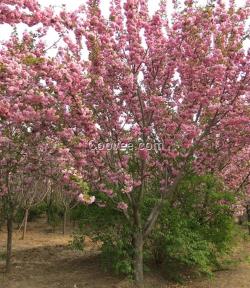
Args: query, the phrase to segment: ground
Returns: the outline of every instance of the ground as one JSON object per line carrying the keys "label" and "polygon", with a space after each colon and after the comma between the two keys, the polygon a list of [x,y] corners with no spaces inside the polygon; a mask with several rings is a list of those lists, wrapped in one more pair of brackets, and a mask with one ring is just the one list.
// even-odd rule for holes
{"label": "ground", "polygon": [[[54,233],[46,229],[47,225],[44,220],[34,223],[29,223],[28,231],[25,240],[20,240],[21,232],[15,231],[14,238],[13,269],[11,275],[3,274],[4,268],[3,254],[6,236],[6,232],[0,232],[0,288],[103,288],[130,288],[132,284],[128,280],[116,277],[104,271],[101,266],[97,246],[88,238],[86,242],[86,251],[82,252],[77,251],[72,251],[69,246],[71,232],[70,231],[64,236],[59,230]],[[190,281],[182,285],[178,284],[169,283],[161,277],[155,275],[147,276],[146,281],[147,287],[154,288],[225,288],[250,288],[250,240],[241,243],[235,251],[230,266],[223,271],[217,272],[212,279],[198,279]]]}

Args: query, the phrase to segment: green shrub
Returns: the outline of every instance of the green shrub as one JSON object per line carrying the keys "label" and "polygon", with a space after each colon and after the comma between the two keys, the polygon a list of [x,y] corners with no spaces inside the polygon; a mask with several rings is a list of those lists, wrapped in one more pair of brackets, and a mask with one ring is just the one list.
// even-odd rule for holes
{"label": "green shrub", "polygon": [[[40,218],[46,211],[46,204],[42,202],[42,203],[39,204],[34,206],[29,209],[28,220],[30,222],[34,221]],[[18,208],[15,214],[15,218],[14,221],[19,224],[21,224],[24,218],[25,213],[25,209],[23,208]]]}
{"label": "green shrub", "polygon": [[96,205],[84,206],[85,205],[80,205],[71,210],[71,219],[78,220],[78,230],[73,235],[73,240],[70,245],[75,249],[83,250],[84,246],[80,244],[83,243],[84,234],[90,237],[95,241],[101,244],[101,258],[103,269],[112,271],[116,274],[131,275],[133,271],[132,264],[132,256],[133,250],[132,245],[131,230],[120,212],[112,209],[108,206],[104,208],[101,208]]}
{"label": "green shrub", "polygon": [[168,202],[164,207],[158,222],[147,243],[147,249],[151,257],[153,257],[157,265],[166,266],[166,270],[180,268],[179,271],[183,267],[192,269],[197,272],[206,273],[210,274],[215,267],[219,265],[219,256],[229,251],[232,243],[234,227],[231,206],[233,199],[232,195],[224,190],[223,185],[211,175],[202,176],[192,175],[184,179],[177,189],[177,193],[178,197],[172,206]]}
{"label": "green shrub", "polygon": [[73,232],[73,239],[74,240],[70,241],[70,246],[73,250],[77,250],[84,251],[85,245],[84,247],[85,236],[80,230]]}
{"label": "green shrub", "polygon": [[[229,250],[232,244],[233,233],[234,227],[231,206],[234,200],[231,194],[227,192],[221,182],[211,175],[200,176],[191,174],[186,177],[180,184],[175,192],[175,197],[172,203],[166,203],[161,213],[157,223],[154,229],[145,243],[144,257],[149,268],[153,262],[164,272],[173,275],[175,280],[179,278],[183,271],[195,272],[211,274],[213,269],[219,265],[219,259],[221,255]],[[100,249],[102,262],[104,267],[113,271],[118,274],[129,275],[133,275],[133,247],[132,228],[128,223],[122,213],[111,208],[108,204],[106,208],[100,208],[96,205],[86,206],[80,205],[73,210],[71,217],[78,221],[80,232],[74,235],[75,246],[77,247],[78,239],[82,239],[80,235],[88,235],[94,240],[102,244]],[[143,219],[147,217],[156,200],[146,193],[143,208]]]}
{"label": "green shrub", "polygon": [[37,205],[36,205],[29,210],[29,214],[28,221],[30,221],[31,222],[36,220],[42,217],[42,216],[46,211],[46,204],[43,202],[41,203]]}
{"label": "green shrub", "polygon": [[62,206],[55,201],[51,200],[52,201],[47,202],[45,206],[45,210],[47,215],[47,221],[50,226],[52,226],[53,230],[61,223],[63,216],[63,210]]}
{"label": "green shrub", "polygon": [[130,229],[123,228],[123,229],[112,228],[107,231],[109,233],[104,233],[96,238],[102,242],[101,251],[101,257],[102,263],[104,268],[112,271],[118,275],[123,275],[132,276],[133,272],[133,252],[131,232]]}

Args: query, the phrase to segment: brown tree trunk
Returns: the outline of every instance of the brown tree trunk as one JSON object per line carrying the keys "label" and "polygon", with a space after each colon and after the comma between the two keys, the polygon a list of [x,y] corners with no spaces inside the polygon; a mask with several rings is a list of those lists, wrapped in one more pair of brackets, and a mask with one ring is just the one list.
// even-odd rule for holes
{"label": "brown tree trunk", "polygon": [[248,225],[248,229],[249,233],[250,236],[250,203],[247,204],[247,210],[246,208],[247,212],[247,219],[248,223],[247,221]]}
{"label": "brown tree trunk", "polygon": [[63,219],[63,234],[64,236],[66,232],[67,218],[67,209],[64,210]]}
{"label": "brown tree trunk", "polygon": [[6,264],[6,271],[8,274],[11,270],[11,265],[12,249],[12,245],[13,227],[13,219],[12,215],[9,215],[7,219],[7,247]]}
{"label": "brown tree trunk", "polygon": [[143,288],[144,286],[144,282],[143,263],[143,235],[141,231],[136,231],[134,237],[134,264],[135,282],[137,287],[139,288]]}
{"label": "brown tree trunk", "polygon": [[25,209],[24,222],[23,230],[22,239],[23,241],[25,238],[25,237],[27,229],[27,225],[28,219],[29,209]]}

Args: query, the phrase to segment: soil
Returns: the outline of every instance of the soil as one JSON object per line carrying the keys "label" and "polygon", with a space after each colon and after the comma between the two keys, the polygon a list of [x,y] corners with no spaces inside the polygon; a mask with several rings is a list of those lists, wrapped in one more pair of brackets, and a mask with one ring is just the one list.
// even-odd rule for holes
{"label": "soil", "polygon": [[[87,239],[85,244],[86,248],[84,252],[74,251],[69,247],[69,242],[71,238],[71,231],[66,235],[62,235],[61,231],[52,232],[48,230],[45,220],[42,219],[35,223],[29,223],[27,233],[25,239],[21,240],[21,232],[15,231],[14,235],[13,252],[13,267],[12,271],[8,276],[4,272],[4,264],[3,255],[6,236],[6,232],[0,232],[0,288],[104,288],[130,288],[132,285],[129,280],[120,278],[105,272],[101,266],[98,248],[90,239]],[[156,275],[146,275],[146,287],[151,288],[224,288],[250,288],[250,242],[248,238],[248,241],[244,241],[239,245],[234,254],[230,265],[225,271],[216,272],[212,279],[199,279],[191,280],[182,285],[167,282],[162,276]]]}

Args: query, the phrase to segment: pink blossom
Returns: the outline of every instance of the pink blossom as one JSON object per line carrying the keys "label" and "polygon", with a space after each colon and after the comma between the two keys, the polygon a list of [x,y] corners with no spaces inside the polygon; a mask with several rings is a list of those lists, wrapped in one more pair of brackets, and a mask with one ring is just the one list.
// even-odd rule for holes
{"label": "pink blossom", "polygon": [[78,201],[82,203],[88,204],[89,205],[94,203],[95,201],[95,196],[91,196],[84,194],[80,193],[78,196]]}
{"label": "pink blossom", "polygon": [[149,152],[146,148],[142,148],[138,150],[138,155],[141,159],[146,160],[147,160],[149,156]]}
{"label": "pink blossom", "polygon": [[128,205],[124,202],[120,202],[117,204],[117,208],[121,210],[126,211],[128,209]]}

